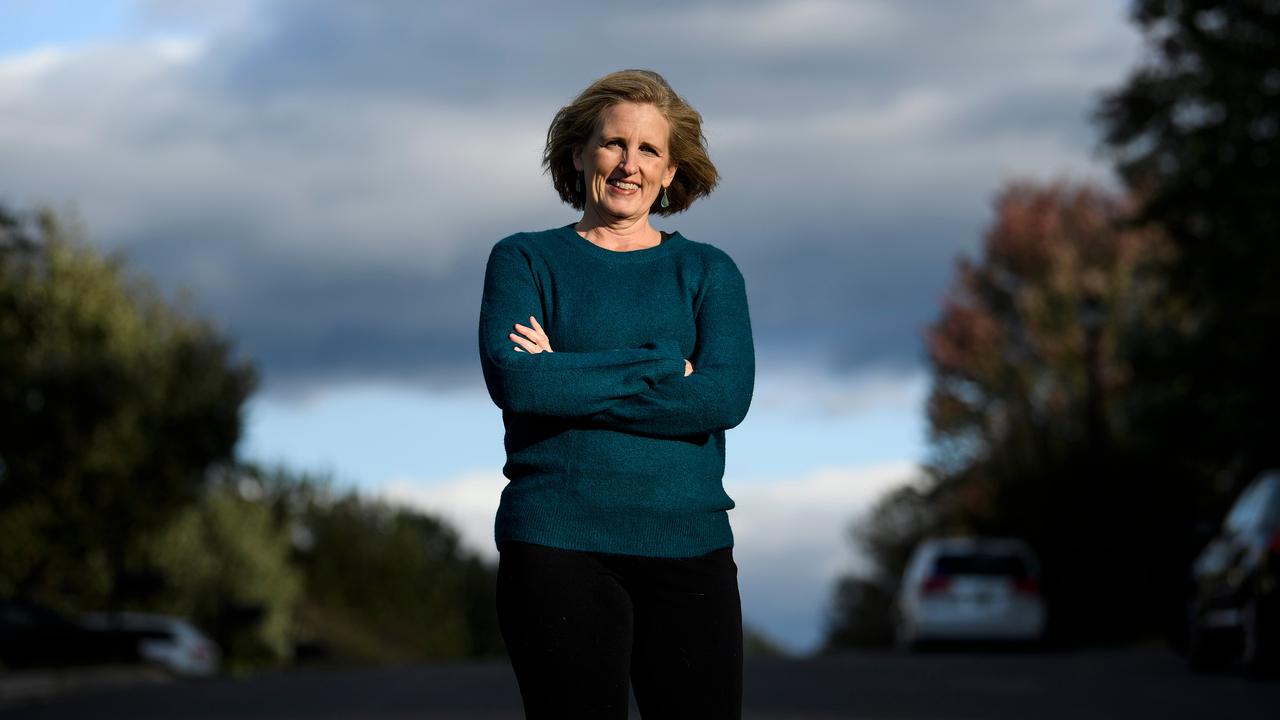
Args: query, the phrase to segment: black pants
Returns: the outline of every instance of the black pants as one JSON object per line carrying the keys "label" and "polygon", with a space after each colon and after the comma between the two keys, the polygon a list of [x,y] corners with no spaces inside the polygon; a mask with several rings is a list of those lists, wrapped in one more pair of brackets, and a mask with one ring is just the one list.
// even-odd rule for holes
{"label": "black pants", "polygon": [[741,718],[742,673],[742,623],[736,564],[728,547],[694,558],[660,558],[567,550],[514,541],[501,543],[497,585],[497,605],[500,627],[518,681],[527,718],[590,718],[597,720],[627,717],[629,682],[633,684],[637,704],[644,720]]}

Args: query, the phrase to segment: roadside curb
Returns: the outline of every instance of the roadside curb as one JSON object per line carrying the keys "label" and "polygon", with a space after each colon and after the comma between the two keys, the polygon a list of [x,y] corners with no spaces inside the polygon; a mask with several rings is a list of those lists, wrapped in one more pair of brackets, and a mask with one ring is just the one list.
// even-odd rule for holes
{"label": "roadside curb", "polygon": [[0,709],[17,704],[50,699],[84,691],[150,684],[162,684],[171,682],[172,678],[163,669],[148,666],[112,666],[11,671],[0,670]]}

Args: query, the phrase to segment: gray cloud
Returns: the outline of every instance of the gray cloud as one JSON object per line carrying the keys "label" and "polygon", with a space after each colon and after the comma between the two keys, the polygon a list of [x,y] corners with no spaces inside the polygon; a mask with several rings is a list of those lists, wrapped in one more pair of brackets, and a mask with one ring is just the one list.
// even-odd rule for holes
{"label": "gray cloud", "polygon": [[159,29],[189,28],[190,41],[105,45],[0,61],[0,191],[13,200],[76,204],[96,242],[122,250],[167,287],[184,286],[263,366],[269,388],[305,388],[336,379],[380,377],[430,383],[476,382],[474,332],[484,260],[492,243],[511,232],[575,220],[573,210],[558,204],[538,166],[544,128],[554,110],[594,77],[621,66],[655,67],[701,110],[724,182],[717,194],[685,215],[659,223],[729,250],[746,276],[761,356],[820,365],[833,372],[918,367],[920,329],[933,317],[956,253],[975,247],[994,189],[1009,175],[1100,174],[1085,116],[1099,87],[1118,82],[1137,54],[1138,42],[1110,1],[1018,3],[669,2],[622,9],[582,3],[369,3],[281,1],[227,5],[193,0],[182,3],[141,3],[146,20]]}

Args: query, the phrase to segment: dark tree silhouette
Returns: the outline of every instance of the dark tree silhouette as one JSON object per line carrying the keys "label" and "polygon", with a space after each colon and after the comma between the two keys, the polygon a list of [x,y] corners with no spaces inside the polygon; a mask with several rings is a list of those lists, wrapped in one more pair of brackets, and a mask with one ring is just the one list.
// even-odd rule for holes
{"label": "dark tree silhouette", "polygon": [[1133,17],[1147,39],[1148,57],[1098,108],[1097,118],[1105,131],[1105,142],[1127,182],[1146,199],[1138,220],[1160,226],[1179,251],[1166,280],[1169,302],[1184,305],[1189,316],[1153,338],[1134,361],[1147,380],[1175,391],[1149,395],[1142,422],[1159,427],[1163,452],[1175,453],[1186,472],[1220,476],[1224,485],[1237,486],[1260,468],[1280,464],[1280,444],[1275,441],[1272,418],[1280,399],[1280,378],[1274,363],[1280,352],[1280,177],[1280,4],[1270,0],[1143,0],[1134,4]]}

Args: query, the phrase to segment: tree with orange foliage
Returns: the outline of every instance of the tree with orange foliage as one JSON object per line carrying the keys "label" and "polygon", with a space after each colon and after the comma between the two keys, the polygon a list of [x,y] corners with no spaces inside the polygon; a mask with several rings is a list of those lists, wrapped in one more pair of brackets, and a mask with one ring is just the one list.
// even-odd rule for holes
{"label": "tree with orange foliage", "polygon": [[[934,380],[928,408],[935,467],[943,477],[994,460],[1005,452],[1037,464],[1087,443],[1091,422],[1104,441],[1124,424],[1123,406],[1113,400],[1133,379],[1122,352],[1124,337],[1141,314],[1142,289],[1135,281],[1140,263],[1155,259],[1156,235],[1128,228],[1122,223],[1132,205],[1098,187],[1060,183],[1044,186],[1023,182],[1007,185],[995,202],[995,221],[987,233],[980,262],[962,258],[939,320],[927,331],[926,346]],[[1104,400],[1090,413],[1090,395]]]}
{"label": "tree with orange foliage", "polygon": [[[933,380],[928,406],[931,452],[924,484],[885,496],[869,520],[854,531],[854,540],[870,551],[887,578],[899,578],[914,543],[931,534],[972,534],[1022,537],[1037,549],[1045,566],[1044,588],[1050,605],[1052,629],[1059,637],[1113,639],[1150,632],[1150,619],[1169,613],[1170,586],[1180,579],[1168,549],[1152,548],[1170,529],[1185,525],[1192,493],[1158,486],[1160,476],[1143,472],[1132,398],[1142,385],[1130,358],[1177,310],[1161,306],[1158,277],[1170,258],[1168,245],[1158,233],[1129,224],[1136,202],[1092,184],[1064,182],[1012,182],[998,194],[979,258],[961,258],[938,320],[926,331],[926,349]],[[841,614],[871,615],[866,608],[838,608],[831,627],[840,627]]]}
{"label": "tree with orange foliage", "polygon": [[[977,533],[1022,536],[1038,548],[1046,567],[1046,589],[1059,633],[1112,638],[1141,632],[1136,618],[1162,599],[1148,596],[1139,579],[1169,574],[1140,551],[1161,521],[1182,517],[1182,512],[1149,522],[1134,521],[1150,490],[1131,450],[1133,411],[1128,399],[1136,382],[1130,357],[1161,313],[1144,274],[1167,260],[1167,246],[1157,233],[1128,224],[1137,203],[1095,186],[1062,182],[1046,185],[1011,183],[999,195],[980,261],[962,259],[938,320],[927,330],[926,345],[934,382],[928,403],[936,511],[951,526]],[[1099,587],[1115,590],[1100,602]]]}

